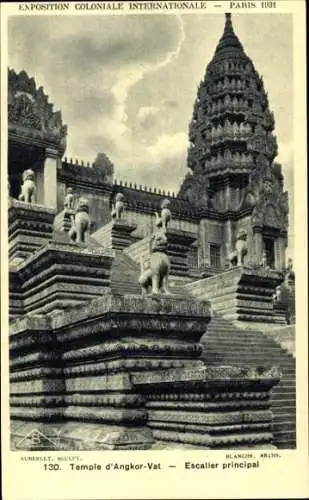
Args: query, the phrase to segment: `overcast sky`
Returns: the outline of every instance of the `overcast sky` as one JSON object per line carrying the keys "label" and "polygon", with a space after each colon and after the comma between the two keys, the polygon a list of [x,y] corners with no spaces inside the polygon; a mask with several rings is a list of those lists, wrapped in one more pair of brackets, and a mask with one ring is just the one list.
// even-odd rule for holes
{"label": "overcast sky", "polygon": [[[24,69],[44,88],[55,108],[61,110],[64,122],[68,125],[68,145],[65,155],[91,162],[98,152],[105,152],[114,163],[116,178],[177,191],[186,172],[186,153],[188,142],[188,127],[199,82],[204,76],[206,66],[211,59],[224,28],[225,16],[216,14],[186,14],[182,15],[159,15],[95,16],[13,16],[9,22],[8,65],[18,71]],[[275,115],[279,152],[278,160],[283,163],[287,187],[292,199],[293,135],[292,16],[281,14],[258,15],[240,14],[232,17],[234,29],[257,70],[263,76],[271,107]]]}

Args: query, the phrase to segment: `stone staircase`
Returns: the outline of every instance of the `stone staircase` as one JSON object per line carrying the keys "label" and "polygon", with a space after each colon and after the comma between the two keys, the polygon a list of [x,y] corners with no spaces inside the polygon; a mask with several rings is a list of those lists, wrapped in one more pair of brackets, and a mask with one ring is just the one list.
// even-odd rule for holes
{"label": "stone staircase", "polygon": [[[224,318],[218,313],[214,313],[211,321],[208,326],[207,332],[202,339],[204,350],[202,358],[207,365],[225,365],[262,366],[266,367],[277,366],[281,369],[283,376],[279,384],[273,389],[271,398],[274,417],[273,427],[276,445],[280,448],[296,448],[296,397],[295,374],[295,359],[277,340],[275,335],[269,336],[261,331],[249,329],[238,327],[230,320]],[[111,276],[111,288],[113,293],[124,294],[140,294],[141,289],[138,283],[140,272],[140,265],[134,260],[141,252],[141,245],[146,252],[146,242],[133,246],[124,252],[117,249]],[[190,295],[185,280],[175,280],[170,276],[170,290],[173,294],[185,296]]]}
{"label": "stone staircase", "polygon": [[202,339],[204,350],[202,358],[207,365],[228,365],[261,366],[278,366],[281,370],[283,375],[281,381],[272,391],[271,399],[274,418],[273,427],[276,445],[280,448],[296,448],[296,396],[295,373],[295,358],[271,338],[262,332],[242,329],[236,326],[231,321],[224,319],[219,313],[214,313],[211,321],[208,326],[207,332]]}
{"label": "stone staircase", "polygon": [[137,295],[141,293],[141,288],[138,281],[140,274],[140,266],[136,263],[122,251],[115,250],[115,259],[112,267],[111,278],[111,291],[116,294],[132,294]]}
{"label": "stone staircase", "polygon": [[137,263],[138,267],[140,266],[140,261],[148,261],[149,259],[149,247],[151,236],[147,236],[143,238],[143,239],[136,242],[124,249],[124,253],[134,262]]}
{"label": "stone staircase", "polygon": [[295,348],[296,350],[295,341],[295,325],[286,325],[282,327],[278,327],[275,329],[268,329],[263,332],[271,338],[282,347],[282,349],[287,351],[295,358]]}

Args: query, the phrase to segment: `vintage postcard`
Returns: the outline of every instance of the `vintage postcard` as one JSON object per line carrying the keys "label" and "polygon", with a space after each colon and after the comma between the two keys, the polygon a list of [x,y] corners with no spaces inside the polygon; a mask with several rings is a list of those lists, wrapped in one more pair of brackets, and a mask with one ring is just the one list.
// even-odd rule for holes
{"label": "vintage postcard", "polygon": [[305,1],[146,1],[14,2],[1,5],[1,153],[2,442],[4,500],[126,499],[305,498],[309,496],[308,454],[307,191]]}

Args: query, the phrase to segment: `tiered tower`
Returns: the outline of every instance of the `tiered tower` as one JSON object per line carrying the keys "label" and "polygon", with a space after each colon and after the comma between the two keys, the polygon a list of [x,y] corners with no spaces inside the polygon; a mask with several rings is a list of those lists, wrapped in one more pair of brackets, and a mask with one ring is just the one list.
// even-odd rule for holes
{"label": "tiered tower", "polygon": [[[223,233],[227,235],[224,242],[233,246],[239,229],[244,229],[253,245],[249,250],[247,262],[258,266],[264,250],[267,255],[268,266],[278,269],[284,268],[284,255],[287,242],[287,223],[288,206],[287,193],[283,193],[283,178],[280,165],[273,162],[278,152],[277,141],[274,132],[275,123],[273,114],[270,110],[267,94],[264,88],[263,80],[256,70],[251,60],[246,54],[240,41],[234,32],[230,14],[226,14],[226,20],[223,34],[218,44],[213,58],[207,67],[205,75],[199,86],[189,130],[188,167],[192,173],[187,174],[179,193],[180,197],[198,205],[203,210],[215,211],[221,220],[225,220]],[[251,214],[250,221],[246,219]]]}

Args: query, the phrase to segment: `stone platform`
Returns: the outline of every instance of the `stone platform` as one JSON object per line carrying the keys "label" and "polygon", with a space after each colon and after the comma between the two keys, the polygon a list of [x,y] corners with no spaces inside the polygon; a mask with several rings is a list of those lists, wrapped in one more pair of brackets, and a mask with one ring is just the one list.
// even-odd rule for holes
{"label": "stone platform", "polygon": [[31,433],[38,431],[53,441],[56,433],[60,440],[61,449],[150,449],[158,439],[171,444],[181,442],[206,447],[248,445],[255,443],[271,444],[271,413],[268,406],[268,391],[278,380],[277,372],[256,371],[226,367],[214,373],[213,369],[208,369],[200,359],[202,352],[201,340],[210,319],[210,307],[209,302],[174,296],[125,296],[106,294],[84,306],[48,315],[27,315],[12,322],[10,336],[12,449],[32,449]]}
{"label": "stone platform", "polygon": [[[147,412],[144,406],[144,398],[132,383],[132,373],[154,372],[172,368],[198,368],[203,365],[198,359],[202,351],[200,340],[210,319],[209,305],[202,301],[155,297],[119,296],[107,294],[82,307],[49,316],[27,316],[12,323],[10,339],[11,357],[11,419],[26,422],[33,421],[33,428],[37,429],[37,422],[46,425],[52,424],[67,430],[70,422],[70,436],[66,442],[67,449],[72,449],[72,438],[76,440],[76,447],[80,447],[81,433],[87,442],[82,445],[83,449],[97,449],[149,448],[152,441],[151,432],[147,426]],[[88,440],[81,429],[85,428],[86,435],[89,430],[89,425],[100,426],[102,442],[93,442]],[[13,447],[25,436],[15,435],[13,430]],[[76,432],[72,436],[72,427]]]}

